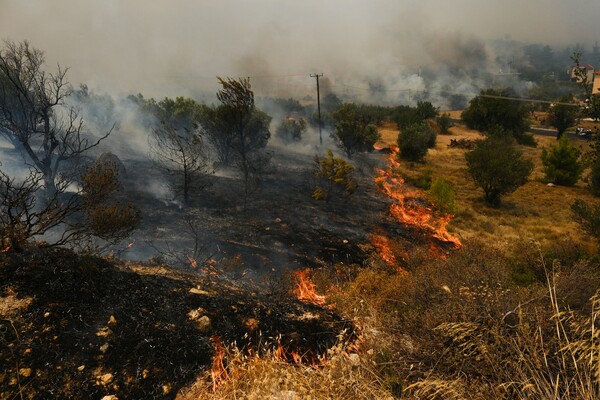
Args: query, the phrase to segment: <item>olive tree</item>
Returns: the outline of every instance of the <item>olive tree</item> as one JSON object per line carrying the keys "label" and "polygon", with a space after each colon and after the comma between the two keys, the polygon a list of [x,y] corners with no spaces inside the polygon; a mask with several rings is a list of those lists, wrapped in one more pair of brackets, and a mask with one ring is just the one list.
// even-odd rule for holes
{"label": "olive tree", "polygon": [[490,205],[496,206],[500,204],[501,197],[506,194],[514,192],[518,188],[526,183],[533,169],[533,162],[522,158],[522,153],[513,143],[510,139],[499,137],[491,137],[485,140],[480,141],[475,149],[465,154],[468,170],[476,184],[483,189],[485,202]]}
{"label": "olive tree", "polygon": [[346,154],[349,159],[354,153],[364,151],[372,151],[374,145],[380,137],[377,127],[373,124],[360,112],[360,108],[354,104],[349,103],[345,103],[338,108],[333,114],[335,121],[335,129],[331,134],[333,138],[337,140],[339,146]]}

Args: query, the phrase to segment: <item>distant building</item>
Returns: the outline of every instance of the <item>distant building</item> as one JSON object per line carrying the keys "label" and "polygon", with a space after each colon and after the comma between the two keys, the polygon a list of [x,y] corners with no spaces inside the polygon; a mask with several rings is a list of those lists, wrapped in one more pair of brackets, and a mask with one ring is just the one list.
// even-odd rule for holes
{"label": "distant building", "polygon": [[594,71],[593,78],[592,95],[600,93],[600,71],[596,71],[595,73]]}
{"label": "distant building", "polygon": [[573,66],[570,71],[570,76],[572,80],[578,82],[576,83],[581,83],[583,80],[584,73],[587,78],[587,82],[590,83],[594,78],[594,67],[589,64],[585,64],[587,65],[582,65],[578,67],[577,66]]}

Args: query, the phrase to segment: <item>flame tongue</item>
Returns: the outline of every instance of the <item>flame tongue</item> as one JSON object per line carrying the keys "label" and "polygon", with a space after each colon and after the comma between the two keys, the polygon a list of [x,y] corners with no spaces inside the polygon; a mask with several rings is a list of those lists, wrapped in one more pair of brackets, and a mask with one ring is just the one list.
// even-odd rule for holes
{"label": "flame tongue", "polygon": [[211,372],[212,384],[213,392],[228,379],[228,374],[223,361],[225,354],[225,349],[221,342],[220,338],[216,336],[211,339],[213,343],[213,347],[215,352],[212,363]]}
{"label": "flame tongue", "polygon": [[[430,232],[432,237],[451,244],[456,248],[462,247],[459,239],[449,233],[446,228],[452,217],[451,215],[440,217],[436,216],[434,210],[423,201],[425,197],[421,191],[408,188],[403,179],[394,176],[394,168],[400,166],[396,159],[398,152],[398,148],[394,147],[388,158],[388,165],[387,169],[377,169],[378,175],[375,179],[376,184],[388,196],[394,201],[390,208],[390,214],[397,221],[403,224],[420,228]],[[393,261],[388,254],[381,252],[383,259],[391,264]],[[382,248],[375,241],[374,243],[377,249]]]}
{"label": "flame tongue", "polygon": [[294,292],[298,300],[314,304],[320,306],[324,306],[326,303],[325,296],[317,294],[315,289],[316,285],[311,281],[310,276],[310,269],[306,269],[302,270],[297,270],[293,272],[296,279],[297,286]]}

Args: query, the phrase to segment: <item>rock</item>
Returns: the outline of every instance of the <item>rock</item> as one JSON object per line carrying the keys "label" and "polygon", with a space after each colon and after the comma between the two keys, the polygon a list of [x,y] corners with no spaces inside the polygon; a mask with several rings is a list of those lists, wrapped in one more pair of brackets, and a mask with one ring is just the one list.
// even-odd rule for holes
{"label": "rock", "polygon": [[190,320],[194,321],[197,329],[204,332],[210,329],[211,325],[211,321],[209,317],[205,314],[206,312],[202,307],[189,311],[187,315]]}
{"label": "rock", "polygon": [[279,218],[276,218],[275,221],[275,223],[279,224],[283,221]]}
{"label": "rock", "polygon": [[82,365],[80,366],[76,369],[80,372],[81,372],[85,369],[85,365]]}
{"label": "rock", "polygon": [[99,383],[103,385],[107,385],[112,382],[113,378],[113,374],[109,373],[106,373],[99,377]]}
{"label": "rock", "polygon": [[548,183],[547,186],[549,187],[553,187],[556,186],[552,183]]}

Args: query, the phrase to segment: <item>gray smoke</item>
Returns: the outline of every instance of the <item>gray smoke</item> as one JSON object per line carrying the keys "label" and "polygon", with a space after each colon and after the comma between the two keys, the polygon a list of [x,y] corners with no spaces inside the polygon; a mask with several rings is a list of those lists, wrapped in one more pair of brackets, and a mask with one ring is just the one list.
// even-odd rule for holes
{"label": "gray smoke", "polygon": [[[216,76],[254,76],[253,84],[258,94],[300,97],[314,90],[314,81],[307,76],[312,72],[325,72],[337,91],[360,99],[394,101],[409,97],[402,91],[442,89],[449,80],[450,89],[467,91],[478,87],[479,76],[473,76],[473,71],[497,72],[505,66],[495,53],[490,40],[501,37],[523,42],[541,42],[553,45],[592,44],[598,39],[597,18],[600,13],[600,3],[596,0],[579,0],[576,4],[559,0],[459,0],[451,2],[439,0],[379,0],[371,2],[357,0],[303,1],[256,0],[252,1],[133,0],[96,2],[75,0],[1,0],[0,5],[0,38],[18,41],[26,39],[47,53],[47,66],[62,65],[71,67],[70,78],[74,84],[85,83],[92,88],[112,93],[142,93],[149,97],[184,95],[198,97],[203,93],[213,94],[217,89]],[[433,84],[425,82],[420,71],[434,71],[440,75]],[[369,83],[382,85],[387,91],[371,91]]]}

